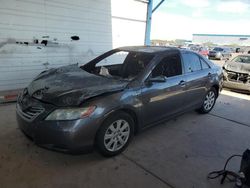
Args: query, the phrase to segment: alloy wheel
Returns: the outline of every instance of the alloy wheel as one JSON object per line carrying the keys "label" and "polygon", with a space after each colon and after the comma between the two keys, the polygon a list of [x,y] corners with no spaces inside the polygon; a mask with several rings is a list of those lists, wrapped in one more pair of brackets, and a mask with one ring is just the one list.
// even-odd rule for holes
{"label": "alloy wheel", "polygon": [[213,107],[215,100],[215,93],[213,91],[209,91],[206,96],[204,102],[204,108],[207,112],[208,111]]}
{"label": "alloy wheel", "polygon": [[104,145],[108,151],[114,152],[120,150],[127,142],[129,138],[130,134],[130,127],[128,122],[124,120],[120,119],[113,122],[107,129],[104,136]]}

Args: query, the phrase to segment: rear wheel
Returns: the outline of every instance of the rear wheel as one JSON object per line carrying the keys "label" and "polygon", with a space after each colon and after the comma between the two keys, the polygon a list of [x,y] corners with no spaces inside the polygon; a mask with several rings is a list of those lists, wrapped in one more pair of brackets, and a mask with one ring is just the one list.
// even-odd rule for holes
{"label": "rear wheel", "polygon": [[120,112],[113,114],[107,118],[99,130],[97,134],[96,140],[96,144],[99,151],[102,155],[109,157],[116,155],[122,152],[128,145],[134,134],[134,122],[130,115],[126,113]]}
{"label": "rear wheel", "polygon": [[215,88],[212,87],[207,93],[205,97],[202,105],[200,109],[199,108],[199,112],[205,114],[203,113],[207,113],[210,112],[213,108],[216,101],[217,96],[217,92]]}

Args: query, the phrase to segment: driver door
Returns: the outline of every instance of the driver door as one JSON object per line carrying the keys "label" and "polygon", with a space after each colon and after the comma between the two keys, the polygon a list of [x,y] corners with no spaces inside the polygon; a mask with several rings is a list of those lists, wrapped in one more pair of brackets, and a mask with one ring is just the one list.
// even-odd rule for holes
{"label": "driver door", "polygon": [[[140,97],[143,104],[142,111],[143,121],[145,126],[169,117],[177,113],[182,111],[183,107],[183,104],[185,96],[186,79],[182,72],[182,66],[181,59],[179,53],[164,56],[151,72],[149,77],[144,84],[142,88],[141,96]],[[162,79],[164,76],[166,79]]]}

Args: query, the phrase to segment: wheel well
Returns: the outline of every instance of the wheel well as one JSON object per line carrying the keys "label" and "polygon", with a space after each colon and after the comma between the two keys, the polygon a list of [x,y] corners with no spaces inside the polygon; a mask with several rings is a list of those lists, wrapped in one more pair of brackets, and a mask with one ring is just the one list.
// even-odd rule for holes
{"label": "wheel well", "polygon": [[134,132],[135,134],[138,133],[139,129],[138,120],[138,118],[136,114],[133,110],[125,108],[117,110],[120,111],[124,112],[128,114],[133,118],[135,127],[133,128],[135,128]]}
{"label": "wheel well", "polygon": [[[104,121],[110,116],[118,112],[124,112],[128,114],[133,118],[134,122],[134,134],[138,133],[139,131],[138,118],[136,114],[133,110],[126,108],[121,108],[123,109],[118,109],[108,114],[108,115],[104,120]],[[98,132],[100,129],[100,127],[99,127],[96,133],[94,140],[94,146],[96,145],[96,141]]]}
{"label": "wheel well", "polygon": [[217,95],[218,98],[219,91],[219,87],[220,86],[216,85],[211,86],[216,89]]}

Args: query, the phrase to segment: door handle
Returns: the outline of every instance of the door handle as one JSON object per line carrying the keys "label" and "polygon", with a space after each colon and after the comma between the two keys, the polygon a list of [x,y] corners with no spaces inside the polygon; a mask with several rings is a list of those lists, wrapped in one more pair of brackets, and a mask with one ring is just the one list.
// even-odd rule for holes
{"label": "door handle", "polygon": [[180,86],[183,87],[187,84],[186,83],[184,80],[181,80],[179,83]]}

